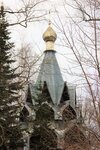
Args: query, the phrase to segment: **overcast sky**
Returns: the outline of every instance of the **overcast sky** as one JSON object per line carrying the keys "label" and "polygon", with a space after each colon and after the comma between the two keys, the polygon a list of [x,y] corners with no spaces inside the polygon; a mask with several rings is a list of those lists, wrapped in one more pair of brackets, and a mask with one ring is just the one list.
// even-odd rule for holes
{"label": "overcast sky", "polygon": [[[19,48],[21,43],[23,44],[24,43],[29,43],[33,45],[37,45],[37,48],[35,47],[38,51],[39,48],[42,49],[44,48],[44,43],[42,39],[42,35],[45,30],[46,30],[48,23],[49,22],[44,21],[42,22],[36,22],[28,24],[28,27],[26,28],[20,26],[16,26],[12,28],[11,29],[13,40],[15,43],[19,43],[15,45],[18,47],[16,48]],[[2,4],[3,1],[3,3],[6,8],[10,8],[14,10],[18,9],[19,7],[20,9],[22,4],[20,0],[0,0]],[[44,7],[49,13],[49,10],[52,10],[52,5],[53,7],[56,3],[56,6],[61,3],[61,0],[50,0],[46,3],[44,4],[46,5],[42,4],[43,6],[40,7]],[[49,16],[50,15],[46,16],[49,20]],[[10,18],[12,22],[13,19],[14,18]],[[38,45],[39,42],[42,45]]]}
{"label": "overcast sky", "polygon": [[[32,53],[36,52],[39,54],[43,53],[43,52],[45,49],[45,43],[42,38],[42,36],[45,30],[47,29],[48,25],[48,21],[41,21],[43,22],[37,22],[29,23],[27,28],[26,28],[19,26],[15,26],[10,28],[12,40],[15,44],[16,47],[15,48],[16,50],[21,48],[21,45],[30,44],[31,46],[31,51]],[[75,76],[68,74],[67,70],[68,71],[70,71],[70,67],[73,71],[77,68],[74,67],[76,67],[74,63],[70,62],[70,59],[73,59],[73,55],[71,54],[71,50],[66,47],[59,46],[56,44],[59,44],[59,36],[61,39],[61,34],[60,36],[59,32],[56,27],[52,24],[53,27],[57,34],[58,38],[56,42],[55,48],[57,52],[56,57],[57,55],[58,62],[60,66],[60,68],[62,72],[64,80],[68,82],[69,83],[76,85],[81,84],[81,80],[80,79],[78,83],[78,78]],[[61,3],[65,0],[48,0],[48,3],[47,3],[41,7],[47,9],[48,13],[50,11],[48,10],[54,11],[53,6],[57,6],[55,7],[60,11],[61,19],[62,21],[64,18],[63,4]],[[5,7],[8,8],[10,7],[12,9],[21,8],[21,1],[19,0],[0,0],[0,1],[4,3]],[[49,13],[46,17],[46,19],[49,20],[49,18],[50,16],[51,22],[55,20],[59,25],[59,22],[56,17],[54,13],[51,14],[53,15],[49,16],[49,15]],[[68,12],[72,14],[74,14],[74,12],[68,5],[67,10]],[[77,90],[79,91],[81,96],[82,95],[82,91],[81,88]],[[68,19],[65,25],[67,26],[68,24]],[[11,20],[14,20],[12,19],[14,18],[10,17]],[[71,1],[69,0],[68,0],[69,2]],[[53,3],[50,3],[51,2]],[[69,27],[70,29],[70,26]],[[69,36],[70,38],[70,35]]]}
{"label": "overcast sky", "polygon": [[[12,39],[13,42],[15,43],[16,49],[20,49],[21,45],[28,44],[30,44],[32,48],[31,49],[32,53],[37,52],[38,54],[43,53],[43,52],[45,49],[45,43],[42,38],[42,36],[44,32],[48,26],[48,21],[44,21],[42,22],[35,22],[28,24],[28,27],[26,28],[19,26],[15,26],[10,28]],[[66,48],[59,46],[55,45],[55,49],[56,49],[58,53],[57,54],[58,61],[62,70],[65,80],[67,80],[69,79],[69,75],[66,75],[66,68],[69,68],[68,60],[62,55],[69,53],[69,49],[68,51],[67,48]],[[49,0],[47,1],[49,2],[42,6],[42,7],[46,8],[49,13],[49,10],[53,11],[53,6],[55,5],[57,9],[58,7],[60,12],[61,11],[63,15],[63,13],[62,4],[63,0]],[[12,9],[20,8],[21,6],[21,1],[19,0],[0,0],[0,1],[4,3],[5,7],[8,8],[10,7]],[[51,16],[51,21],[56,18],[53,12]],[[57,29],[52,25],[56,32],[59,38],[59,34]],[[49,14],[46,16],[47,20],[49,19]],[[72,83],[74,79],[74,78],[71,77],[70,83],[72,79]],[[57,39],[56,44],[60,42]],[[63,20],[63,16],[62,14],[62,18]],[[11,20],[14,18],[10,18]],[[70,8],[69,11],[71,11]],[[65,71],[65,75],[64,73]]]}

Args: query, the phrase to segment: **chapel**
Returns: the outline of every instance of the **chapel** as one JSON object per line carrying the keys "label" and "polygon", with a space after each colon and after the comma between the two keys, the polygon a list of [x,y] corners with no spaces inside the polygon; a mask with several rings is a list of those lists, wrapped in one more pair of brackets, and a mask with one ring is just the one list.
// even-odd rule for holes
{"label": "chapel", "polygon": [[67,84],[71,81],[64,81],[62,75],[56,56],[56,52],[55,48],[54,48],[57,37],[57,35],[53,28],[51,24],[49,24],[46,30],[43,34],[43,39],[45,43],[46,47],[44,51],[44,57],[42,62],[40,66],[39,73],[36,81],[35,84],[31,82],[28,85],[26,94],[25,105],[24,105],[20,115],[20,120],[24,129],[26,126],[28,129],[28,134],[25,135],[24,138],[26,145],[23,150],[77,150],[81,150],[85,149],[86,140],[81,128],[82,120],[82,116],[81,111],[77,104],[76,95],[76,86],[72,85]]}

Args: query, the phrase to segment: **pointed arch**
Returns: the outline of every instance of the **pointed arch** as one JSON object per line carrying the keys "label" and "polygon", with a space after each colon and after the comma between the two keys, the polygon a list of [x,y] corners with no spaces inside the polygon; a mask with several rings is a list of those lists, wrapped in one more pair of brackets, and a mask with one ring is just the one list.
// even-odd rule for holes
{"label": "pointed arch", "polygon": [[30,104],[34,104],[32,102],[32,97],[30,87],[28,84],[27,95],[26,102]]}
{"label": "pointed arch", "polygon": [[42,96],[44,99],[44,101],[47,101],[49,103],[53,103],[50,95],[46,81],[45,80],[43,85],[42,92]]}
{"label": "pointed arch", "polygon": [[76,113],[74,109],[69,105],[63,110],[62,115],[62,117],[64,121],[68,121],[71,120],[76,119]]}
{"label": "pointed arch", "polygon": [[54,111],[53,110],[48,104],[44,103],[45,104],[42,104],[36,112],[36,120],[49,121],[54,120]]}
{"label": "pointed arch", "polygon": [[29,112],[25,106],[24,106],[20,114],[20,121],[25,122],[28,116],[29,116]]}
{"label": "pointed arch", "polygon": [[69,93],[68,92],[68,88],[66,84],[66,81],[64,84],[64,87],[62,95],[60,102],[61,103],[62,103],[70,99]]}

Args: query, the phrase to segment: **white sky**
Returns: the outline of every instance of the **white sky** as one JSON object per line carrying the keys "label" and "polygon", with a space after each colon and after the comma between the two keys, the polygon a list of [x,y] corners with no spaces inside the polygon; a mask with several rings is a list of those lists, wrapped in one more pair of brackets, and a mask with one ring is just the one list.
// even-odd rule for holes
{"label": "white sky", "polygon": [[[17,47],[19,48],[21,44],[25,43],[29,43],[33,45],[33,46],[36,45],[37,45],[37,47],[33,47],[38,51],[40,47],[40,50],[43,50],[45,47],[44,43],[42,39],[42,35],[45,30],[46,30],[47,26],[48,23],[45,21],[43,22],[36,22],[28,24],[28,27],[26,28],[24,28],[20,26],[16,26],[12,28],[11,29],[13,40],[16,44]],[[5,6],[7,8],[15,9],[16,11],[16,8],[20,8],[21,6],[21,1],[19,0],[0,0]],[[51,1],[48,0],[48,2],[45,7],[46,7],[47,11],[51,10],[52,8],[52,6],[53,5],[56,3],[58,5],[61,0],[49,0]],[[49,20],[49,15],[47,16],[48,18]],[[52,4],[51,6],[51,3],[49,2],[52,2]],[[11,19],[13,19],[12,17]]]}
{"label": "white sky", "polygon": [[[12,40],[15,44],[16,45],[16,49],[19,49],[21,47],[22,43],[23,45],[27,43],[27,44],[29,43],[31,45],[32,49],[32,51],[37,51],[35,52],[40,53],[44,51],[45,49],[45,44],[42,38],[42,35],[46,29],[48,25],[48,22],[46,21],[42,21],[44,22],[36,22],[28,24],[28,27],[26,28],[19,26],[12,27],[10,28],[11,32]],[[66,81],[67,80],[69,83],[69,79],[73,84],[73,80],[75,80],[77,79],[67,74],[66,76],[66,70],[63,70],[64,69],[69,69],[68,60],[62,55],[65,54],[66,54],[66,57],[68,52],[69,54],[69,50],[66,48],[59,46],[56,45],[55,48],[56,49],[58,53],[57,57],[60,65],[63,71],[63,75]],[[0,0],[0,1],[4,3],[5,7],[9,7],[14,9],[15,8],[16,10],[16,6],[18,9],[21,5],[20,0]],[[62,12],[62,7],[61,2],[64,0],[48,0],[48,5],[47,3],[46,8],[49,12],[50,9],[52,12],[52,7],[56,4],[57,8],[58,6],[60,11],[61,10]],[[55,16],[52,15],[50,20],[55,19]],[[57,30],[53,25],[53,27],[56,31],[57,32]],[[46,19],[49,19],[49,15],[47,16],[48,18]],[[59,38],[59,33],[57,33],[58,36]],[[62,18],[63,20],[63,16],[62,14]],[[51,1],[52,3],[52,4],[50,3]],[[69,11],[71,11],[70,8]],[[58,41],[55,42],[58,43]],[[71,57],[73,57],[72,55]],[[63,15],[63,12],[62,13]]]}

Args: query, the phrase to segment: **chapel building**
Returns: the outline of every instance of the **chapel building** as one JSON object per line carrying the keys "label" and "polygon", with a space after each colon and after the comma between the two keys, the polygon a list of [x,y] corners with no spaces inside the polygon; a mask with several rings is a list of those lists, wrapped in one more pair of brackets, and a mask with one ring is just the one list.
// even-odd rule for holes
{"label": "chapel building", "polygon": [[[85,149],[86,142],[85,137],[80,127],[82,123],[82,117],[80,109],[77,107],[76,94],[76,88],[74,85],[70,85],[66,82],[71,82],[69,81],[64,81],[56,57],[56,51],[54,48],[55,42],[57,38],[57,34],[56,33],[51,26],[51,24],[49,24],[47,30],[44,32],[43,37],[44,42],[45,40],[46,48],[44,52],[44,58],[41,64],[39,72],[37,79],[36,84],[30,82],[27,89],[25,105],[24,106],[21,113],[20,118],[23,128],[28,127],[29,134],[26,134],[24,137],[26,144],[26,145],[23,150],[42,150],[42,146],[38,147],[39,143],[40,142],[45,145],[45,144],[49,146],[43,150],[77,150],[81,150]],[[39,132],[37,132],[33,129],[34,123],[34,121],[38,125],[34,128]],[[46,131],[44,127],[45,127],[45,123],[48,130]],[[40,126],[37,122],[39,122],[40,120]],[[42,123],[43,126],[41,126]],[[46,132],[48,133],[43,133]]]}

